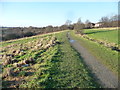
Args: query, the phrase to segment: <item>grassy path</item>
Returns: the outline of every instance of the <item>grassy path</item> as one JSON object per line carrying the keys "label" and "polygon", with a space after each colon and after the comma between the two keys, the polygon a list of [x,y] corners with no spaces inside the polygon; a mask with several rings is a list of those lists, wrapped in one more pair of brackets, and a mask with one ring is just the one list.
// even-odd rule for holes
{"label": "grassy path", "polygon": [[56,33],[56,35],[59,40],[62,41],[62,44],[60,44],[59,49],[59,53],[61,54],[58,59],[60,60],[58,67],[57,66],[59,73],[60,74],[56,76],[58,77],[53,78],[57,80],[57,82],[58,82],[56,87],[75,88],[73,87],[82,88],[96,88],[96,87],[98,88],[99,86],[94,80],[91,74],[84,64],[81,57],[80,56],[71,46],[70,43],[69,43],[67,38],[66,35],[67,31],[66,33],[62,33],[57,35]]}
{"label": "grassy path", "polygon": [[[80,44],[85,42],[86,41],[83,42],[80,38],[76,40],[75,36],[74,35],[75,34],[70,34],[75,37],[74,38],[74,39],[76,41],[72,42],[72,46],[80,53],[83,58],[85,62],[89,67],[95,75],[98,80],[99,78],[98,82],[99,81],[103,87],[108,88],[114,88],[118,86],[117,84],[118,80],[115,74],[114,76],[114,73],[113,73],[106,67],[100,62],[97,60],[96,59],[93,55],[92,56],[90,52],[87,52],[89,51]],[[70,35],[69,38],[71,40],[73,40],[73,39]],[[91,44],[90,42],[89,45]],[[79,43],[78,41],[79,39]]]}
{"label": "grassy path", "polygon": [[118,52],[116,51],[111,50],[110,48],[106,48],[105,46],[101,45],[98,43],[91,41],[88,40],[80,37],[79,35],[75,35],[73,31],[71,33],[72,37],[76,40],[83,46],[93,55],[98,59],[96,60],[98,60],[105,65],[118,76],[118,69],[119,71],[118,66]]}

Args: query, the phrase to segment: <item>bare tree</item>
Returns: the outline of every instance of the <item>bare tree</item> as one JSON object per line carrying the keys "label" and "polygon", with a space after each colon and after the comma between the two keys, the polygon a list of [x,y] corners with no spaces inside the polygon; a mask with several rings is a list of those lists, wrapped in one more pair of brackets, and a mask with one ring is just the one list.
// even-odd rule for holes
{"label": "bare tree", "polygon": [[69,25],[68,26],[73,22],[70,20],[66,20],[65,25]]}
{"label": "bare tree", "polygon": [[71,26],[72,21],[70,20],[66,20],[64,27],[65,25],[67,28],[68,29],[72,29],[72,24]]}
{"label": "bare tree", "polygon": [[108,27],[109,26],[108,21],[109,23],[109,19],[106,15],[105,17],[102,17],[100,21],[101,22],[103,23],[103,27]]}
{"label": "bare tree", "polygon": [[85,28],[84,22],[83,24],[80,17],[75,25],[74,23],[74,28],[76,31],[76,33],[83,34],[83,30],[81,30]]}
{"label": "bare tree", "polygon": [[86,20],[85,23],[85,28],[91,28],[91,22],[88,20]]}
{"label": "bare tree", "polygon": [[105,16],[100,19],[100,22],[102,22],[102,27],[117,27],[118,26],[119,16],[120,15],[112,15],[111,17]]}
{"label": "bare tree", "polygon": [[51,25],[47,26],[45,29],[45,33],[52,32],[53,30],[53,26]]}
{"label": "bare tree", "polygon": [[80,24],[82,23],[81,18],[78,18],[78,19],[77,23]]}

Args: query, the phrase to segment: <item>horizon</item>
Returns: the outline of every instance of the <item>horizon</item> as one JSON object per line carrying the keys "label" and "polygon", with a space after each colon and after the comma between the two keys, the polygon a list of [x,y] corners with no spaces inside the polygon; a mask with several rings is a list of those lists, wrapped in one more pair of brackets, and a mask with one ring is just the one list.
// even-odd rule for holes
{"label": "horizon", "polygon": [[82,22],[84,22],[88,19],[89,20],[93,23],[95,23],[99,22],[100,18],[104,16],[108,16],[109,17],[113,15],[118,14],[118,2],[0,2],[0,7],[1,5],[2,9],[0,9],[0,12],[2,12],[2,15],[0,15],[1,22],[0,26],[9,27],[27,27],[31,26],[36,27],[43,27],[51,25],[54,26],[58,26],[62,25],[67,21],[65,20],[70,20],[73,22],[71,23],[76,23],[79,17],[80,19],[81,17]]}

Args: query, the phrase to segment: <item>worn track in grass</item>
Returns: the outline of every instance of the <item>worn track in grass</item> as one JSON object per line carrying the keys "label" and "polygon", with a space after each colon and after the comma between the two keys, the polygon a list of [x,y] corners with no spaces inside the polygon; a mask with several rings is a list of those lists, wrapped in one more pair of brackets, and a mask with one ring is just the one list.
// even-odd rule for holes
{"label": "worn track in grass", "polygon": [[96,79],[102,86],[104,88],[117,88],[118,86],[118,79],[116,75],[115,76],[113,72],[112,72],[105,66],[100,62],[97,60],[96,59],[92,54],[88,52],[88,50],[81,45],[77,40],[73,40],[71,36],[70,36],[68,32],[67,36],[70,42],[73,47],[74,48],[79,52],[83,59],[86,64],[92,72]]}

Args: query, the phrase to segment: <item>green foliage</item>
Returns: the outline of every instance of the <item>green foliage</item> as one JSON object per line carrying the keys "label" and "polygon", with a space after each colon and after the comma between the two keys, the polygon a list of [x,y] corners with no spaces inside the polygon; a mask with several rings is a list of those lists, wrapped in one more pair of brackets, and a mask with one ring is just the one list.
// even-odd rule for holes
{"label": "green foliage", "polygon": [[10,64],[5,67],[12,67],[14,65]]}

